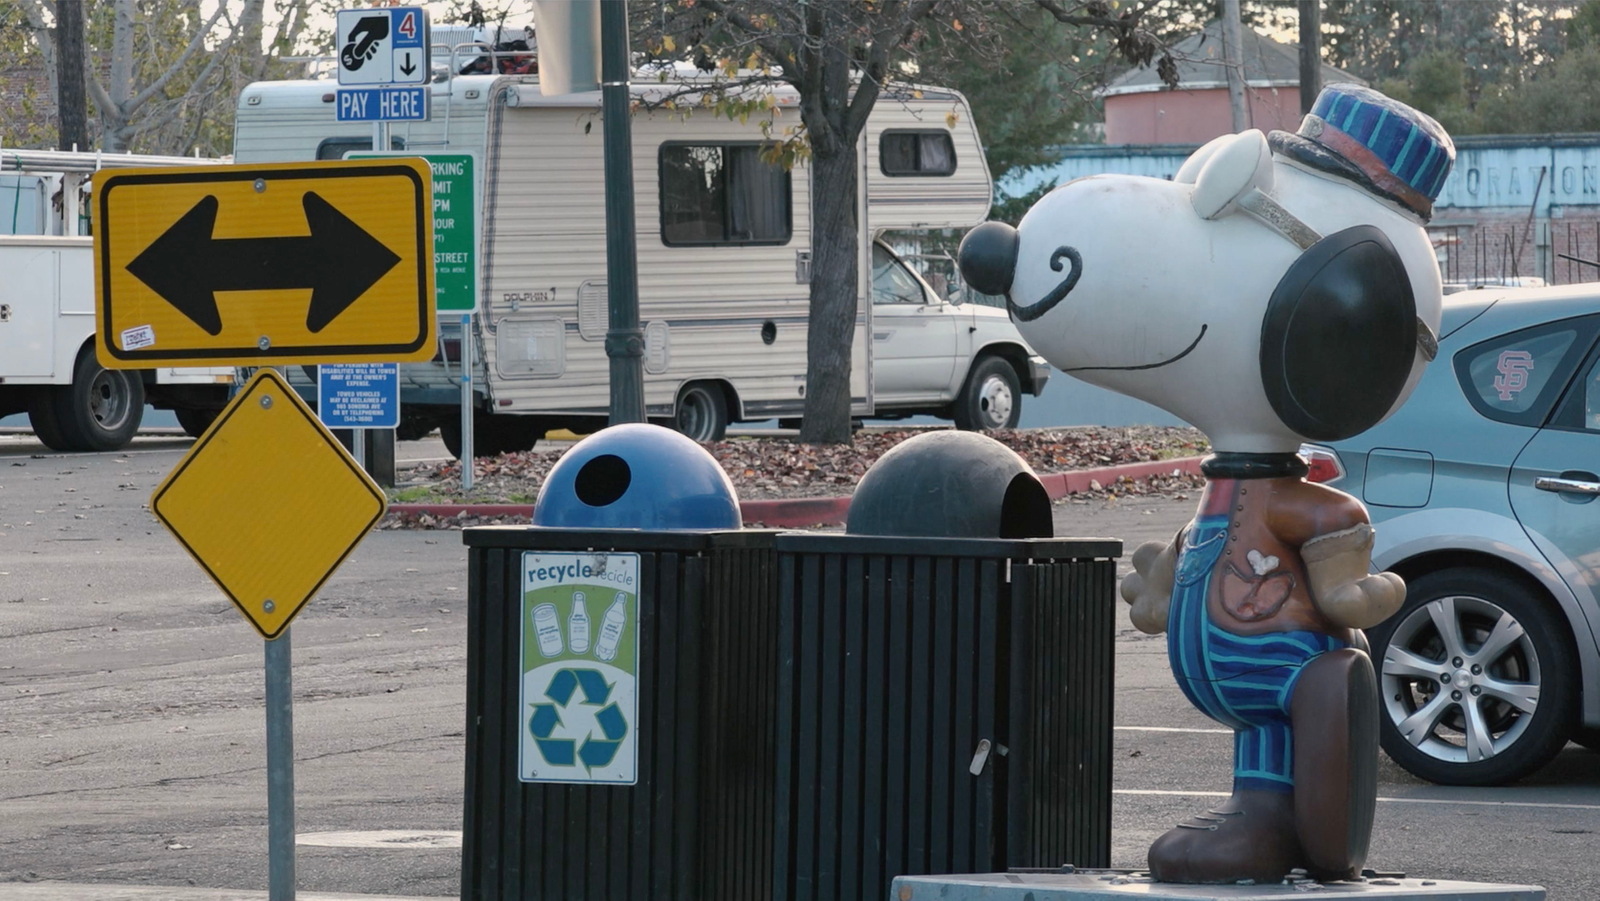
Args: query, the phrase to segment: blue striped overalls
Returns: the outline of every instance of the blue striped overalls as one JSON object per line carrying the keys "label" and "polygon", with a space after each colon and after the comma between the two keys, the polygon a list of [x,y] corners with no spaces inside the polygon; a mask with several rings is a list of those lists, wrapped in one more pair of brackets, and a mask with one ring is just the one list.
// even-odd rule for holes
{"label": "blue striped overalls", "polygon": [[1229,515],[1202,513],[1186,529],[1177,562],[1169,615],[1169,664],[1186,696],[1202,713],[1235,730],[1235,788],[1289,793],[1293,790],[1293,765],[1289,707],[1295,685],[1306,663],[1321,654],[1347,645],[1329,636],[1304,630],[1240,636],[1217,627],[1208,615],[1207,601],[1216,565],[1228,540]]}

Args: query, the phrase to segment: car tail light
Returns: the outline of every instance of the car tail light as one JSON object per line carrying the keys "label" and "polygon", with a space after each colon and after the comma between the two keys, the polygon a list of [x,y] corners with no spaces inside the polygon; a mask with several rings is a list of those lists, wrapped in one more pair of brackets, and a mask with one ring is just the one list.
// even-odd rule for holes
{"label": "car tail light", "polygon": [[1338,454],[1330,448],[1315,445],[1305,444],[1300,447],[1300,455],[1306,459],[1309,465],[1309,471],[1306,477],[1307,481],[1326,484],[1336,482],[1344,478],[1346,473]]}

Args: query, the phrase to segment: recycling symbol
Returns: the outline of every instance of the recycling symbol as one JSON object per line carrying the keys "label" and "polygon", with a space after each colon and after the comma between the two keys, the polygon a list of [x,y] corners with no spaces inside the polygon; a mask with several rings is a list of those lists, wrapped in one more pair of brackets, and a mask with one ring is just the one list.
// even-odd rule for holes
{"label": "recycling symbol", "polygon": [[[613,684],[608,684],[600,671],[592,669],[563,669],[555,674],[544,694],[552,703],[536,703],[528,726],[541,755],[548,764],[556,766],[574,766],[581,762],[588,770],[609,765],[614,759],[627,732],[627,723],[617,702],[609,702]],[[576,739],[554,737],[555,731],[562,723],[561,712],[566,709],[581,689],[581,705],[599,707],[593,719],[601,734],[597,736],[592,728],[580,746]]]}

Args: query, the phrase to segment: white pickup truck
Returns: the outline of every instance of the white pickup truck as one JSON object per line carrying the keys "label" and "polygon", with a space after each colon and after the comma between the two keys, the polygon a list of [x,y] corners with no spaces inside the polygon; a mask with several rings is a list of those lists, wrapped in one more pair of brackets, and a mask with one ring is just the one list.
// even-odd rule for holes
{"label": "white pickup truck", "polygon": [[37,437],[49,448],[61,451],[105,451],[123,448],[138,430],[146,404],[174,411],[185,430],[198,436],[226,403],[234,377],[232,368],[166,368],[138,371],[103,369],[94,352],[95,304],[92,238],[88,232],[86,185],[95,170],[108,166],[197,164],[204,161],[179,158],[0,149],[0,416],[26,412]]}

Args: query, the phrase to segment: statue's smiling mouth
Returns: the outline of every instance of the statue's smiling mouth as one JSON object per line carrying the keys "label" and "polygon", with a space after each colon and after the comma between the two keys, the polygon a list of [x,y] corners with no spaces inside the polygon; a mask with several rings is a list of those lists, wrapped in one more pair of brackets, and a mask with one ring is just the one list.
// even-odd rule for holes
{"label": "statue's smiling mouth", "polygon": [[1202,324],[1199,332],[1195,338],[1188,346],[1178,353],[1166,359],[1157,362],[1137,365],[1111,366],[1089,366],[1065,368],[1061,371],[1066,373],[1088,371],[1129,371],[1154,369],[1168,365],[1184,358],[1197,347],[1204,337],[1208,329],[1208,324]]}

